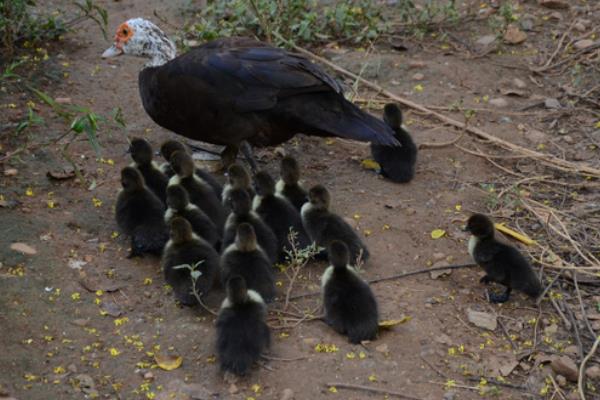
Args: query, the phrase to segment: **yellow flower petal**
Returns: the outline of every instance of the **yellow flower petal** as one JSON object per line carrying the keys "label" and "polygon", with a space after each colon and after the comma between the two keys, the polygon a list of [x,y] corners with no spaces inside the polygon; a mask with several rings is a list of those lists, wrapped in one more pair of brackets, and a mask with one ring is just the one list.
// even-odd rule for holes
{"label": "yellow flower petal", "polygon": [[446,231],[442,229],[434,229],[431,233],[431,238],[435,240],[436,239],[438,239],[442,237],[446,234]]}
{"label": "yellow flower petal", "polygon": [[155,353],[154,358],[157,364],[161,369],[169,371],[179,368],[182,364],[183,359],[181,356],[169,355],[164,355],[159,353]]}

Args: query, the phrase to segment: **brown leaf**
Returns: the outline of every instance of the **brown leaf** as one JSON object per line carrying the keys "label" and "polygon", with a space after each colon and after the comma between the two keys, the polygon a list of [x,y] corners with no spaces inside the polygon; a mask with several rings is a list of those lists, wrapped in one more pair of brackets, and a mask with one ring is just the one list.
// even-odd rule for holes
{"label": "brown leaf", "polygon": [[37,254],[37,250],[31,246],[25,243],[18,242],[10,244],[10,248],[13,250],[22,253],[26,255],[33,255]]}
{"label": "brown leaf", "polygon": [[567,9],[570,7],[568,2],[561,0],[538,0],[538,4],[541,6],[551,9]]}
{"label": "brown leaf", "polygon": [[58,180],[62,180],[71,179],[75,177],[75,173],[74,169],[67,167],[62,169],[49,171],[47,173],[47,177],[53,179]]}
{"label": "brown leaf", "polygon": [[504,35],[504,39],[506,43],[513,44],[519,44],[523,42],[527,39],[527,34],[519,29],[516,25],[512,24],[508,26],[507,30]]}

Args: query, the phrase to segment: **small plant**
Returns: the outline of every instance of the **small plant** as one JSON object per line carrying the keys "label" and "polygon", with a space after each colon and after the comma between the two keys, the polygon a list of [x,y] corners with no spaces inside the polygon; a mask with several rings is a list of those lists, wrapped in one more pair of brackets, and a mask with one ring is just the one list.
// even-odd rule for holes
{"label": "small plant", "polygon": [[204,304],[201,297],[204,293],[199,293],[196,288],[196,283],[198,279],[202,276],[202,272],[199,269],[200,265],[202,265],[205,260],[200,260],[192,265],[188,264],[184,264],[173,267],[173,269],[185,269],[189,270],[192,288],[190,293],[195,297],[200,306],[213,315],[217,315],[217,313]]}
{"label": "small plant", "polygon": [[395,8],[400,20],[406,27],[410,31],[420,36],[435,29],[441,25],[446,24],[452,25],[457,23],[459,19],[459,13],[454,0],[445,1],[435,0],[427,0],[422,4],[417,5],[411,0],[399,0],[396,5]]}
{"label": "small plant", "polygon": [[265,0],[217,0],[209,3],[202,11],[195,14],[194,21],[187,27],[187,35],[194,39],[207,40],[236,35],[254,35],[282,46],[287,39],[303,43],[322,43],[334,40],[350,41],[356,44],[375,39],[389,30],[389,25],[384,17],[384,8],[376,3],[365,0],[357,0],[342,2],[335,2],[331,5],[321,6],[315,1],[303,0],[275,1]]}

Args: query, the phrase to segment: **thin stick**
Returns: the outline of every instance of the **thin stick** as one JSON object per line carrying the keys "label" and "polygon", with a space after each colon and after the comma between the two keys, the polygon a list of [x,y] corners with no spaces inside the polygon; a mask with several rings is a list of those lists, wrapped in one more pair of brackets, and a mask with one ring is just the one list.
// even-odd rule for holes
{"label": "thin stick", "polygon": [[577,272],[573,272],[573,280],[576,291],[576,293],[580,306],[580,307],[585,324],[588,329],[592,335],[592,337],[596,337],[596,334],[591,325],[587,315],[578,284],[577,276]]}
{"label": "thin stick", "polygon": [[586,400],[584,389],[584,376],[585,366],[589,359],[593,356],[597,349],[600,342],[600,336],[598,336],[595,341],[590,351],[584,358],[581,363],[579,370],[578,379],[578,389],[581,400]]}
{"label": "thin stick", "polygon": [[359,390],[368,392],[373,393],[380,393],[388,395],[396,396],[402,398],[412,400],[422,400],[421,398],[413,397],[400,392],[392,391],[384,389],[361,385],[349,384],[338,382],[331,382],[324,384],[328,387],[332,387],[354,390]]}
{"label": "thin stick", "polygon": [[276,361],[289,362],[301,360],[308,358],[304,356],[303,356],[292,358],[285,358],[269,356],[264,354],[261,354],[261,358],[271,361]]}
{"label": "thin stick", "polygon": [[[395,280],[411,276],[434,271],[449,269],[456,269],[474,267],[478,265],[475,263],[465,263],[467,264],[462,264],[443,266],[438,267],[421,269],[414,271],[398,274],[393,275],[385,277],[373,279],[366,281],[371,284],[378,283],[385,281]],[[310,297],[315,296],[320,294],[320,292],[310,292],[293,296],[291,296],[289,300],[295,300],[299,298]]]}
{"label": "thin stick", "polygon": [[[397,95],[385,89],[381,86],[357,75],[343,68],[323,57],[321,57],[289,41],[282,37],[276,32],[273,33],[281,39],[286,41],[293,49],[326,65],[338,72],[351,78],[357,80],[374,90],[399,103],[434,117],[450,125],[463,129],[476,136],[485,139],[498,146],[503,147],[526,156],[539,160],[546,165],[565,172],[582,174],[596,177],[600,177],[600,169],[595,168],[588,165],[579,164],[558,158],[552,155],[542,153],[526,148],[520,146],[497,137],[471,125],[466,124],[429,109],[419,104]],[[591,46],[584,50],[590,51],[597,46]]]}

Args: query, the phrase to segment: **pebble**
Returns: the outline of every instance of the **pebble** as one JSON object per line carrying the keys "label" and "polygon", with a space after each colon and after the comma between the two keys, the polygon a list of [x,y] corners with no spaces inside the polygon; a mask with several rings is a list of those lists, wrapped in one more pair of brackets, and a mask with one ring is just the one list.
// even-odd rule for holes
{"label": "pebble", "polygon": [[574,43],[574,48],[578,50],[584,49],[594,45],[595,42],[593,40],[587,39],[582,39],[584,40],[580,40]]}
{"label": "pebble", "polygon": [[31,246],[25,243],[20,242],[16,242],[11,244],[10,247],[13,250],[22,253],[26,255],[33,255],[37,254],[37,250]]}
{"label": "pebble", "polygon": [[557,375],[555,379],[556,379],[557,384],[561,387],[563,387],[567,385],[567,381],[565,377],[561,375]]}
{"label": "pebble", "polygon": [[293,390],[289,388],[285,388],[282,393],[280,400],[293,400],[294,398],[294,394]]}
{"label": "pebble", "polygon": [[598,365],[595,365],[588,367],[585,371],[586,376],[591,379],[600,379],[600,368]]}
{"label": "pebble", "polygon": [[567,379],[573,382],[577,381],[578,377],[578,369],[576,363],[568,356],[563,356],[559,357],[555,357],[551,362],[550,365],[553,371],[557,374],[563,375]]}
{"label": "pebble", "polygon": [[382,344],[375,347],[376,351],[382,353],[389,353],[389,349],[387,344]]}
{"label": "pebble", "polygon": [[559,109],[561,108],[561,104],[560,103],[557,99],[553,98],[547,98],[544,100],[544,104],[546,108],[551,109]]}
{"label": "pebble", "polygon": [[496,36],[494,35],[487,35],[479,38],[475,43],[478,45],[483,46],[487,46],[491,44],[496,40]]}
{"label": "pebble", "polygon": [[495,316],[489,313],[477,311],[468,308],[467,312],[467,316],[469,321],[476,326],[493,331],[497,328],[497,320]]}
{"label": "pebble", "polygon": [[518,78],[514,78],[512,82],[516,88],[523,89],[527,87],[526,83],[522,80]]}
{"label": "pebble", "polygon": [[586,29],[585,25],[583,23],[579,22],[578,22],[573,25],[573,27],[574,29],[580,32],[584,32]]}
{"label": "pebble", "polygon": [[508,102],[506,99],[500,98],[495,98],[490,100],[489,99],[489,104],[499,108],[503,108],[508,106]]}
{"label": "pebble", "polygon": [[573,144],[574,142],[574,141],[573,137],[569,135],[565,135],[562,139],[563,139],[563,141],[569,144]]}
{"label": "pebble", "polygon": [[418,60],[411,60],[413,61],[409,61],[408,64],[409,69],[417,69],[426,67],[426,66],[425,62]]}
{"label": "pebble", "polygon": [[453,391],[446,391],[443,396],[443,400],[453,400],[457,399],[457,392]]}
{"label": "pebble", "polygon": [[418,81],[422,81],[424,78],[424,74],[420,73],[415,73],[412,77],[413,80]]}

